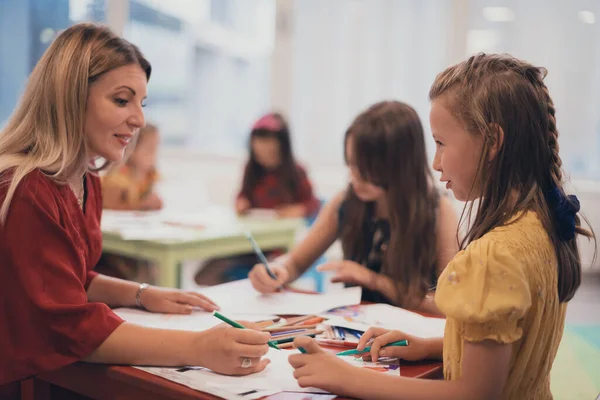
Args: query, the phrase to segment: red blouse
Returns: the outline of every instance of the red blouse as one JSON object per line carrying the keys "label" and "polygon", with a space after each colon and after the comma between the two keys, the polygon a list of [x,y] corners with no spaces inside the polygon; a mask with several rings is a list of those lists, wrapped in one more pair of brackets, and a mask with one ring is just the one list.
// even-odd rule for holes
{"label": "red blouse", "polygon": [[[296,193],[290,193],[283,185],[280,174],[276,171],[269,172],[264,175],[253,189],[248,199],[252,208],[257,208],[274,209],[280,206],[288,204],[300,203],[306,207],[305,216],[309,217],[313,216],[319,211],[320,203],[318,199],[314,196],[311,183],[305,170],[300,165],[296,165],[300,178],[299,184]],[[238,194],[237,198],[245,197],[242,189]]]}
{"label": "red blouse", "polygon": [[[55,183],[39,170],[35,170],[26,176],[19,185],[11,202],[6,222],[0,229],[0,385],[16,381],[75,362],[92,353],[123,321],[111,311],[106,304],[88,302],[86,290],[97,274],[92,270],[101,255],[102,243],[100,224],[102,205],[100,179],[89,172],[86,177],[86,197],[83,213],[74,195],[68,186]],[[0,204],[4,201],[8,185],[0,185]]]}

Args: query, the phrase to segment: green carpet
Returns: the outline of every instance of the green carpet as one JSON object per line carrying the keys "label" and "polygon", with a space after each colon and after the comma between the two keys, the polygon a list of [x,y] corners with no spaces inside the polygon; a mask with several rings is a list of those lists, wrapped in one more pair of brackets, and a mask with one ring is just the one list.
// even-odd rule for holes
{"label": "green carpet", "polygon": [[567,325],[551,373],[551,388],[555,400],[594,400],[600,392],[600,325]]}

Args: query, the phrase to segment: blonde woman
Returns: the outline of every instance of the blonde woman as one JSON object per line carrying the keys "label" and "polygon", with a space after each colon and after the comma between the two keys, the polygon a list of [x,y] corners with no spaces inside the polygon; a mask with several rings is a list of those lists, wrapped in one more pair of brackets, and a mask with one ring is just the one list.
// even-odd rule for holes
{"label": "blonde woman", "polygon": [[0,136],[0,292],[0,387],[79,360],[100,363],[159,365],[200,365],[225,374],[246,374],[261,371],[269,362],[261,356],[267,354],[269,334],[221,326],[202,332],[175,331],[146,328],[123,322],[108,306],[139,306],[153,312],[188,313],[196,306],[210,311],[218,307],[207,298],[198,294],[141,285],[97,274],[91,271],[100,256],[102,245],[99,225],[102,204],[99,178],[92,167],[98,157],[110,163],[120,161],[141,127],[145,125],[143,107],[151,66],[136,47],[103,27],[80,23],[64,31],[47,50],[31,74],[23,98]]}

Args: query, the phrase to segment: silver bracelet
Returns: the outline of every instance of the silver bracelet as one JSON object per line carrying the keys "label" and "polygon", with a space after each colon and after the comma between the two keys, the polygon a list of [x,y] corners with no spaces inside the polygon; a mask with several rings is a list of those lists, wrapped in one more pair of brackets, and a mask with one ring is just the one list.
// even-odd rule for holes
{"label": "silver bracelet", "polygon": [[142,283],[139,287],[135,297],[136,305],[137,307],[145,310],[145,308],[142,303],[141,300],[141,296],[142,292],[150,286],[150,285],[146,283]]}

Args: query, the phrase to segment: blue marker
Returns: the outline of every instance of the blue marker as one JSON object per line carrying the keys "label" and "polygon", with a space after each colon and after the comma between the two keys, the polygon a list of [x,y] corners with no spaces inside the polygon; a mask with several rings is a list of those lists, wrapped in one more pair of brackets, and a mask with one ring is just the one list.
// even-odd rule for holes
{"label": "blue marker", "polygon": [[247,231],[246,236],[250,242],[253,249],[260,261],[265,267],[266,270],[268,274],[272,279],[277,280],[277,278],[270,268],[267,260],[264,254],[254,239],[251,233]]}

